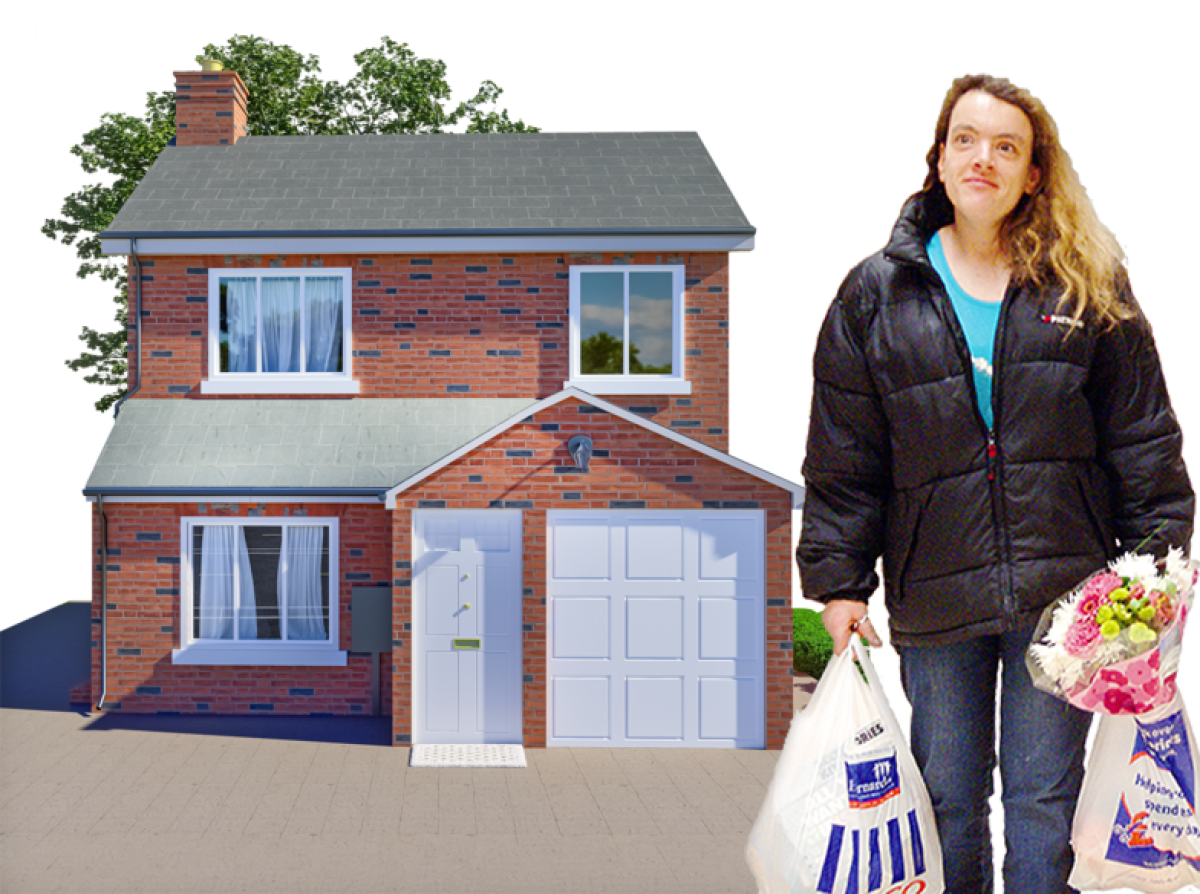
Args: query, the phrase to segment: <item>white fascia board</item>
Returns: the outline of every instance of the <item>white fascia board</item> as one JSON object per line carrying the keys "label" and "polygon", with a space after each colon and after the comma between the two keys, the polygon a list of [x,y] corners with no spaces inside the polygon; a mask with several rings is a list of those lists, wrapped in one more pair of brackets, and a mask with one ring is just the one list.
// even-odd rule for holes
{"label": "white fascia board", "polygon": [[576,388],[568,388],[521,411],[386,492],[386,507],[390,510],[395,509],[396,495],[434,474],[523,420],[570,398],[574,398],[603,410],[610,414],[783,489],[792,494],[793,509],[803,504],[804,486],[787,480],[737,458],[657,424]]}
{"label": "white fascia board", "polygon": [[[398,236],[376,237],[333,236],[325,237],[301,236],[190,238],[182,234],[177,237],[138,237],[138,255],[259,254],[421,254],[676,251],[712,252],[749,251],[754,248],[754,236],[736,235],[659,235],[481,236]],[[130,239],[101,239],[102,255],[130,254]]]}

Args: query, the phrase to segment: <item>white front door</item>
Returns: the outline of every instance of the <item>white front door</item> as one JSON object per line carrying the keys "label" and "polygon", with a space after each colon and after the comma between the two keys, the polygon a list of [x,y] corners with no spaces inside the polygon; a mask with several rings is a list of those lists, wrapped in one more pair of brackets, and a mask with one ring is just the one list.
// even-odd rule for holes
{"label": "white front door", "polygon": [[547,744],[551,746],[714,747],[762,748],[765,744],[764,516],[761,510],[644,510],[614,511],[566,510],[547,513],[547,582],[549,608]]}
{"label": "white front door", "polygon": [[414,512],[413,744],[522,744],[521,512],[513,510],[427,510]]}

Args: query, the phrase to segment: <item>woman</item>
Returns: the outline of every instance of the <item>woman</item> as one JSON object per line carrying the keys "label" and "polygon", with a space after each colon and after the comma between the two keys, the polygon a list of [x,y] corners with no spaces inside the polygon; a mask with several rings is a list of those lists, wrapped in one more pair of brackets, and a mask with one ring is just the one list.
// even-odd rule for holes
{"label": "woman", "polygon": [[903,685],[912,706],[912,746],[935,805],[949,892],[984,894],[993,890],[987,803],[996,759],[995,691],[1000,672],[1000,765],[1006,828],[1005,887],[1013,894],[1066,891],[1071,864],[1070,825],[1080,786],[1089,716],[1033,688],[1023,659],[1043,607],[1122,550],[1190,546],[1195,503],[1151,331],[1129,290],[1119,247],[1096,217],[1047,112],[1037,99],[1003,79],[971,75],[955,81],[940,110],[924,188],[907,202],[886,248],[851,270],[827,316],[816,347],[813,407],[804,473],[808,489],[798,558],[805,596],[825,603],[823,619],[840,653],[855,628],[876,646],[881,642],[866,614],[882,554],[890,635],[900,654]]}

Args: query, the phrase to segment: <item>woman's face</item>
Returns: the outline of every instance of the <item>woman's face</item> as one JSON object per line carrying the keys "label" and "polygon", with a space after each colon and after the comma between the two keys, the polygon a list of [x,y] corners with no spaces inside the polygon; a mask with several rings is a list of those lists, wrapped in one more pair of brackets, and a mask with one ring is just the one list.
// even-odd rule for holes
{"label": "woman's face", "polygon": [[964,94],[953,107],[946,142],[941,146],[938,164],[939,177],[956,212],[956,217],[976,225],[999,227],[1024,195],[1034,191],[1040,179],[1040,172],[1032,163],[1033,137],[1031,124],[1022,110],[985,92],[976,90]]}

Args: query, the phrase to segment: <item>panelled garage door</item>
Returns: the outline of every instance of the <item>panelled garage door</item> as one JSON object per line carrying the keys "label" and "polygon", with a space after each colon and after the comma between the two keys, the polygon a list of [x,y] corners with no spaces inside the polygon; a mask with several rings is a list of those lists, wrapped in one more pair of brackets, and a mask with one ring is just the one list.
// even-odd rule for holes
{"label": "panelled garage door", "polygon": [[765,747],[764,698],[764,520],[762,511],[577,510],[548,512],[547,574],[549,619],[548,656],[548,746],[656,747]]}

